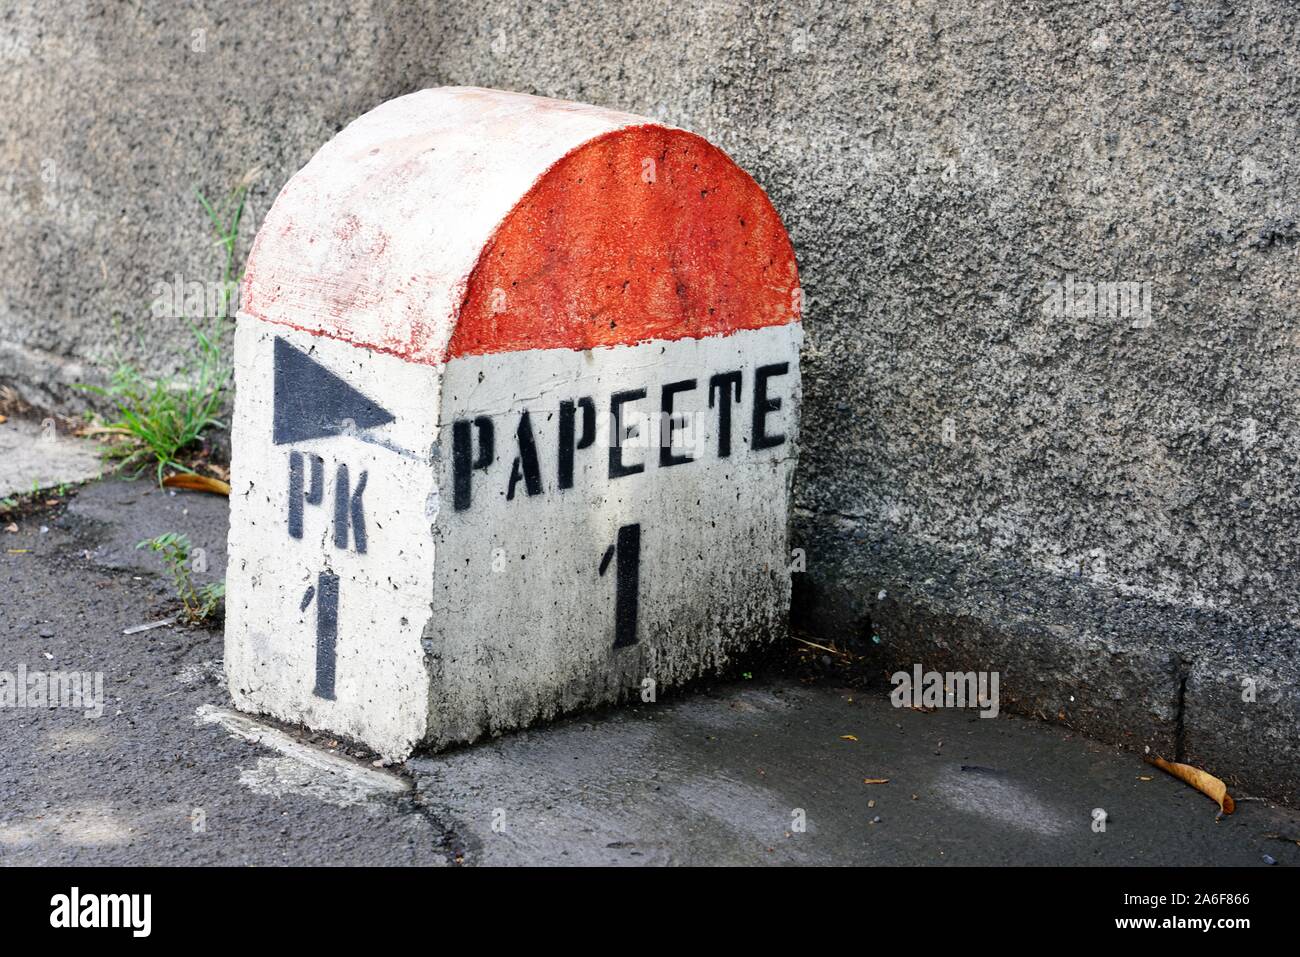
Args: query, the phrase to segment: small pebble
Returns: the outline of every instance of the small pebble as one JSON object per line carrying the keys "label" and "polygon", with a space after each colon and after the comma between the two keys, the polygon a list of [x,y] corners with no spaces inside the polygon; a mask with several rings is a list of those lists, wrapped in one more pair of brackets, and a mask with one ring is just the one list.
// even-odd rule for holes
{"label": "small pebble", "polygon": [[1271,865],[1275,865],[1277,862],[1275,858],[1268,854],[1263,854],[1262,859],[1266,864]]}

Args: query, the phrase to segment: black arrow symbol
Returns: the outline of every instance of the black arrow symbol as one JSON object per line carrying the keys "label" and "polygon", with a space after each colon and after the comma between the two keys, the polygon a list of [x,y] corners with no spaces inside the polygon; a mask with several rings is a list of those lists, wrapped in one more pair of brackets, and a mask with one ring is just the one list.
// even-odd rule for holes
{"label": "black arrow symbol", "polygon": [[278,336],[274,345],[274,387],[273,442],[279,445],[380,426],[395,420],[394,415],[353,387],[305,353]]}

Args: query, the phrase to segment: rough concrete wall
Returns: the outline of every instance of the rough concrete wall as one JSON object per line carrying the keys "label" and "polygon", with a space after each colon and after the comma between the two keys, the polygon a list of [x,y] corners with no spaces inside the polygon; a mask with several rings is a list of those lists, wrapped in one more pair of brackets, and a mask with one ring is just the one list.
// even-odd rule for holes
{"label": "rough concrete wall", "polygon": [[[0,264],[0,373],[38,382],[67,355],[83,359],[108,344],[108,317],[148,301],[148,284],[173,269],[201,270],[203,227],[186,192],[194,181],[216,187],[261,163],[260,206],[339,124],[386,97],[438,83],[475,84],[576,99],[666,118],[725,147],[769,192],[795,240],[808,297],[804,447],[796,519],[808,556],[802,620],[832,636],[855,639],[882,670],[914,661],[998,668],[1012,705],[1194,760],[1294,801],[1297,793],[1298,454],[1296,305],[1298,46],[1296,9],[1272,2],[947,3],[937,0],[870,5],[791,3],[492,3],[315,3],[302,9],[170,5],[127,15],[87,6],[6,15],[28,45],[0,80],[8,104],[0,148],[15,177]],[[1049,283],[1148,282],[1150,314],[1074,303],[1051,315]],[[69,173],[50,210],[38,174],[50,156]],[[207,55],[187,53],[193,28],[209,29]],[[1257,680],[1257,701],[1241,702],[1241,678]]]}
{"label": "rough concrete wall", "polygon": [[279,187],[344,123],[399,90],[383,74],[378,37],[388,25],[362,2],[260,5],[253,2],[193,4],[32,0],[0,6],[0,187],[0,381],[10,380],[30,400],[47,407],[76,408],[85,398],[72,385],[99,381],[118,355],[165,372],[180,364],[193,339],[185,322],[151,315],[157,284],[180,274],[185,282],[218,280],[222,261],[194,190],[219,198],[255,166],[263,170],[252,191],[243,249]]}

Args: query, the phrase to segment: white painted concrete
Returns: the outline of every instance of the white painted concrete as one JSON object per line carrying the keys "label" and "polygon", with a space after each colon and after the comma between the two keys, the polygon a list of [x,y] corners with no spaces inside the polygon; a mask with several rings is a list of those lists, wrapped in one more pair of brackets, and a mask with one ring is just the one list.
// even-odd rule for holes
{"label": "white painted concrete", "polygon": [[[427,633],[433,643],[430,739],[440,744],[462,741],[590,704],[637,696],[647,678],[661,691],[723,665],[738,648],[784,631],[790,586],[787,518],[800,402],[797,363],[801,327],[793,324],[702,340],[681,340],[593,350],[541,350],[454,359],[446,370],[440,440],[444,507],[437,520],[433,613]],[[451,508],[450,422],[482,415],[493,420],[496,458],[490,468],[473,472],[470,508]],[[615,649],[616,569],[599,570],[604,553],[629,523],[641,526],[636,644]],[[573,487],[558,489],[559,402],[586,396],[594,399],[597,438],[589,448],[574,451]],[[779,447],[751,450],[754,370],[777,362],[789,364],[789,374],[768,378],[768,392],[782,407],[765,418],[767,431],[785,435]],[[639,433],[622,451],[626,464],[644,468],[639,474],[609,478],[610,394],[620,390],[643,390],[646,398],[622,405],[623,426]],[[734,406],[730,456],[719,457],[719,407],[708,408],[709,378],[732,370],[741,372],[742,400]],[[685,419],[673,454],[694,460],[667,466],[659,465],[662,386],[687,379],[699,383],[674,397],[674,415]],[[521,413],[527,410],[535,439],[542,489],[530,496],[522,479],[508,500]]]}
{"label": "white painted concrete", "polygon": [[262,756],[252,767],[241,772],[241,782],[252,790],[274,796],[302,793],[341,807],[363,804],[373,800],[400,797],[410,792],[411,784],[407,779],[393,773],[363,766],[354,761],[300,742],[280,730],[228,709],[204,705],[196,709],[196,724],[219,726],[234,736],[277,752],[281,757]]}
{"label": "white painted concrete", "polygon": [[[230,691],[238,707],[354,737],[389,755],[403,754],[424,736],[429,689],[421,639],[430,614],[434,559],[431,527],[439,512],[439,492],[432,463],[441,382],[436,368],[242,317],[237,326],[235,352],[238,384],[232,444],[231,513],[227,576],[226,667]],[[365,434],[386,446],[354,436],[332,436],[286,445],[272,443],[275,338],[283,338],[385,405],[396,421]],[[324,571],[339,577],[336,697],[332,700],[315,695],[320,576]],[[293,539],[288,528],[289,459],[292,452],[322,457],[322,503],[302,507],[303,538]],[[367,477],[363,498],[367,552],[360,553],[351,527],[346,549],[334,545],[336,480],[340,464],[348,467],[351,492],[363,471]]]}

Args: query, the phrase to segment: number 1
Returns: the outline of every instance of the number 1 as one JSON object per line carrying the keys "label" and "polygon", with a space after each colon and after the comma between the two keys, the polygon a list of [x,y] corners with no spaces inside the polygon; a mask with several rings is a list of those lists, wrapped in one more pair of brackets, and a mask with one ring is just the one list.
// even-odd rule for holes
{"label": "number 1", "polygon": [[618,530],[616,543],[606,550],[599,567],[599,575],[604,576],[612,559],[616,561],[615,645],[615,649],[632,645],[637,642],[637,626],[639,591],[639,580],[641,527],[639,523],[621,526]]}

